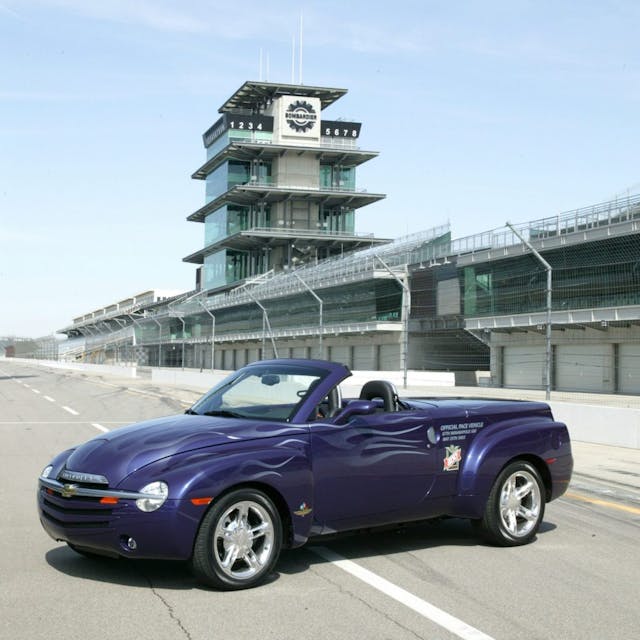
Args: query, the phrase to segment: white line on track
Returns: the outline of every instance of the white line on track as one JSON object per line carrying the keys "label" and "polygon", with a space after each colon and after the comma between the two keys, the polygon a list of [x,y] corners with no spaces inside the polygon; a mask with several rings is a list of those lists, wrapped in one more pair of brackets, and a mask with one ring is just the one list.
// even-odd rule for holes
{"label": "white line on track", "polygon": [[55,402],[55,399],[54,399],[49,396],[46,395],[42,397],[50,402]]}
{"label": "white line on track", "polygon": [[91,423],[91,426],[105,433],[109,431],[109,429],[105,427],[100,424],[96,423]]}
{"label": "white line on track", "polygon": [[73,415],[79,415],[79,412],[78,412],[71,408],[66,406],[62,406],[63,409],[69,413]]}
{"label": "white line on track", "polygon": [[341,569],[388,596],[392,598],[455,635],[464,640],[494,640],[491,637],[442,610],[372,572],[324,547],[309,547],[312,551],[335,566]]}
{"label": "white line on track", "polygon": [[33,388],[31,389],[34,393],[38,394],[42,393],[37,389]]}
{"label": "white line on track", "polygon": [[[46,421],[30,420],[10,421],[0,420],[0,425],[14,425],[49,424],[56,425],[61,424],[65,425],[74,424],[87,424],[87,422],[83,420],[73,422],[69,420],[59,421]],[[129,424],[133,424],[136,420],[124,420],[122,421],[110,421],[106,424],[113,424],[119,426],[124,426]]]}

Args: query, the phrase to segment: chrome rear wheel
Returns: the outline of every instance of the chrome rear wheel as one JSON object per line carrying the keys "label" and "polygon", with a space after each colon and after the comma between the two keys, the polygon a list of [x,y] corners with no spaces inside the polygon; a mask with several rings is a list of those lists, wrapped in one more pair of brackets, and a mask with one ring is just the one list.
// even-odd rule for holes
{"label": "chrome rear wheel", "polygon": [[492,488],[487,501],[483,518],[477,523],[490,541],[501,546],[514,546],[528,543],[535,537],[544,516],[545,502],[544,486],[538,471],[531,463],[523,461],[515,461],[506,466],[498,476]]}
{"label": "chrome rear wheel", "polygon": [[527,470],[522,469],[513,472],[503,483],[500,491],[499,510],[501,525],[514,538],[527,537],[538,524],[542,505],[542,496],[539,484],[535,477]]}

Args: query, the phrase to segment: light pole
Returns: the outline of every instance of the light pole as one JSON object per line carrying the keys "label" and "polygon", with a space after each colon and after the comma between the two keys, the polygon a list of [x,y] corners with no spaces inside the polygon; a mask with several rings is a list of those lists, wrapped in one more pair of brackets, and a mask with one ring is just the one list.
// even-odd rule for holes
{"label": "light pole", "polygon": [[547,273],[546,296],[546,341],[545,376],[545,399],[550,401],[551,381],[551,334],[552,288],[552,267],[532,245],[529,241],[522,236],[508,221],[505,225],[522,241],[544,267]]}
{"label": "light pole", "polygon": [[185,344],[186,324],[184,320],[184,312],[176,312],[172,309],[172,305],[186,301],[185,300],[185,296],[182,297],[168,304],[167,307],[170,311],[170,315],[180,320],[182,324],[182,340],[181,338],[182,346],[181,363],[181,367],[184,371],[185,359]]}
{"label": "light pole", "polygon": [[216,321],[215,317],[200,299],[198,297],[198,302],[202,307],[207,314],[212,318],[212,323],[211,346],[211,360],[212,358],[211,369],[213,372],[214,368],[214,350],[215,328],[215,321]]}
{"label": "light pole", "polygon": [[293,275],[300,281],[307,290],[316,300],[319,304],[319,349],[319,359],[322,359],[323,355],[323,301],[311,288],[295,271],[292,271]]}
{"label": "light pole", "polygon": [[244,286],[244,291],[249,297],[263,312],[263,336],[262,359],[264,359],[265,346],[266,342],[266,330],[268,327],[274,355],[274,358],[278,358],[278,355],[276,346],[267,311],[266,309],[252,293]]}
{"label": "light pole", "polygon": [[376,255],[375,256],[383,266],[401,286],[403,291],[401,316],[403,328],[402,351],[403,383],[403,388],[407,388],[408,352],[409,328],[409,320],[411,300],[410,295],[410,289],[407,283],[408,279],[408,273],[407,266],[405,263],[403,278],[399,277],[380,256]]}

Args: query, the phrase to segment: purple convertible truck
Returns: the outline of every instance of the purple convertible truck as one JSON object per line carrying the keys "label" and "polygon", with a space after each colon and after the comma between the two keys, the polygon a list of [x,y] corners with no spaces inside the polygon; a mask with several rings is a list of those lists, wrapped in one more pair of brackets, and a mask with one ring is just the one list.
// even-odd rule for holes
{"label": "purple convertible truck", "polygon": [[554,420],[550,408],[545,403],[478,399],[399,398],[392,384],[378,379],[365,383],[357,399],[342,399],[339,384],[352,374],[346,366],[326,361],[289,359],[254,362],[232,374],[181,415],[159,418],[115,430],[56,456],[39,477],[38,507],[41,523],[50,536],[82,554],[188,560],[198,580],[220,589],[241,589],[259,584],[273,570],[282,547],[298,547],[314,536],[447,516],[471,519],[491,543],[506,546],[526,544],[534,538],[544,515],[545,503],[564,494],[570,480],[573,463],[567,426]]}

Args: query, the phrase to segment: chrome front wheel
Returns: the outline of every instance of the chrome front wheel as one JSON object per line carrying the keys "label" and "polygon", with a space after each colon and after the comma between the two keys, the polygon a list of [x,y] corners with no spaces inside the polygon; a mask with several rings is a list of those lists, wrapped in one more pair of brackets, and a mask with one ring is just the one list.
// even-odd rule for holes
{"label": "chrome front wheel", "polygon": [[261,572],[266,565],[270,562],[274,546],[274,525],[272,516],[266,508],[257,502],[246,500],[231,505],[218,519],[212,542],[214,559],[224,573],[231,578],[243,580],[249,579]]}
{"label": "chrome front wheel", "polygon": [[192,566],[197,577],[207,584],[225,590],[246,588],[254,586],[264,579],[272,570],[280,553],[282,534],[281,520],[277,510],[269,498],[261,492],[247,489],[240,489],[223,496],[204,518],[195,542]]}

